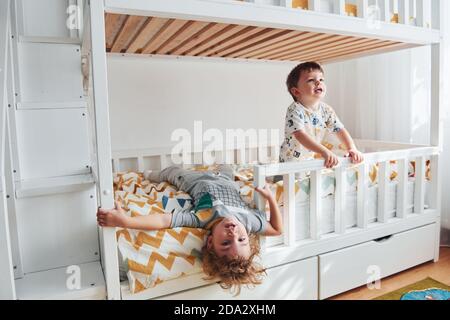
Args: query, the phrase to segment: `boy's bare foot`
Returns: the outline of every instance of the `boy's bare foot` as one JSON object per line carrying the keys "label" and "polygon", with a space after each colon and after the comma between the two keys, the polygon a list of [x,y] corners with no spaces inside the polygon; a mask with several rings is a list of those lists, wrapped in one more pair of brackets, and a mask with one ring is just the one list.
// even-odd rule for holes
{"label": "boy's bare foot", "polygon": [[99,208],[97,212],[97,219],[99,226],[104,227],[127,227],[128,223],[127,224],[129,217],[125,213],[121,206],[120,202],[116,201],[115,204],[115,208],[107,210],[108,209],[103,209]]}

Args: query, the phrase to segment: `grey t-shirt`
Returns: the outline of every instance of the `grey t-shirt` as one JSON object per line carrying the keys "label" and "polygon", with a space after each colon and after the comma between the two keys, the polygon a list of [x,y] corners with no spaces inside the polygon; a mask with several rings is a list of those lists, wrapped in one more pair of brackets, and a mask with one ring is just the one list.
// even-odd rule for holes
{"label": "grey t-shirt", "polygon": [[220,218],[234,217],[243,224],[249,234],[252,233],[264,233],[266,229],[266,225],[267,221],[265,212],[259,210],[251,209],[250,207],[246,208],[242,208],[227,206],[216,202],[211,208],[199,210],[195,212],[194,210],[186,211],[181,211],[173,214],[171,224],[171,228],[180,227],[189,227],[209,229],[212,225],[214,221]]}

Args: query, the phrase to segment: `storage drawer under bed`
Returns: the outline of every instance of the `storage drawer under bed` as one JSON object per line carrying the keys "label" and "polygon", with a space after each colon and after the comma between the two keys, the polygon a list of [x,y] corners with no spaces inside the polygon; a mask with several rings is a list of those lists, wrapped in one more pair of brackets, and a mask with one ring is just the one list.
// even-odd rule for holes
{"label": "storage drawer under bed", "polygon": [[[261,284],[249,289],[243,287],[240,294],[234,298],[239,299],[263,300],[280,299],[317,300],[318,296],[318,261],[317,256],[307,259],[272,268],[267,270],[267,275]],[[224,290],[217,284],[206,286],[181,292],[162,297],[159,299],[198,299],[205,300],[232,299],[233,297],[229,292]]]}
{"label": "storage drawer under bed", "polygon": [[382,278],[434,259],[435,239],[435,234],[436,224],[431,224],[426,226],[400,233],[381,239],[367,242],[362,244],[325,254],[319,255],[319,295],[320,299],[324,299],[376,280],[378,275]]}

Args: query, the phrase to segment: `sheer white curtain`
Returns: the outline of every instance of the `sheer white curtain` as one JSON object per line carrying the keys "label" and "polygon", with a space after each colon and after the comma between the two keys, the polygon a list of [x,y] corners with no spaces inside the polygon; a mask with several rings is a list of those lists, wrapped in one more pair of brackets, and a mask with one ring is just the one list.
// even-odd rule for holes
{"label": "sheer white curtain", "polygon": [[430,92],[430,48],[418,48],[411,50],[407,50],[364,58],[325,66],[326,77],[328,84],[327,102],[332,105],[352,135],[359,138],[422,144],[429,144]]}
{"label": "sheer white curtain", "polygon": [[[357,138],[382,140],[421,144],[430,144],[430,102],[431,52],[430,48],[424,47],[358,59],[351,61],[325,65],[325,76],[328,86],[327,102],[332,105],[352,135]],[[442,190],[450,190],[450,172],[445,166],[450,163],[450,76],[449,61],[450,55],[450,22],[445,20],[443,30],[445,55],[444,60],[444,115],[444,148],[442,154]],[[448,246],[450,242],[450,198],[442,191],[442,222],[441,243]],[[450,7],[447,3],[446,16],[450,15]]]}

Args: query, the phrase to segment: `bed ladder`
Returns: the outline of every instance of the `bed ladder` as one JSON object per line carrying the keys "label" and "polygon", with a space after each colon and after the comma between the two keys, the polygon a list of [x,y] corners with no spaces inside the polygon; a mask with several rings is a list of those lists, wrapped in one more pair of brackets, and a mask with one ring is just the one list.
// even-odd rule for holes
{"label": "bed ladder", "polygon": [[7,116],[8,101],[7,90],[8,59],[10,31],[9,12],[10,0],[0,1],[0,299],[16,299],[16,294],[14,284],[13,267],[11,251],[8,213],[6,204],[7,202],[5,186],[5,155]]}
{"label": "bed ladder", "polygon": [[[89,112],[82,82],[80,24],[72,28],[73,17],[77,17],[77,10],[83,7],[83,0],[65,0],[50,8],[41,7],[34,2],[20,0],[12,1],[0,1],[0,59],[0,66],[4,63],[3,30],[4,16],[10,19],[9,51],[7,91],[9,100],[5,111],[4,103],[0,104],[3,116],[7,112],[8,126],[6,130],[2,119],[2,147],[2,180],[7,194],[7,211],[1,215],[4,204],[0,205],[0,247],[7,243],[3,238],[4,234],[10,242],[10,266],[13,273],[8,282],[1,278],[7,273],[3,271],[4,255],[0,248],[0,293],[6,283],[12,283],[10,299],[100,299],[106,296],[105,283],[100,262],[100,252],[95,213],[97,207],[95,181],[92,172],[92,152],[90,146]],[[9,235],[3,231],[3,216],[8,219]],[[31,232],[38,222],[41,233]],[[4,78],[1,72],[0,88],[4,89]],[[79,279],[69,285],[71,274]],[[5,3],[10,3],[10,10],[4,10]]]}

